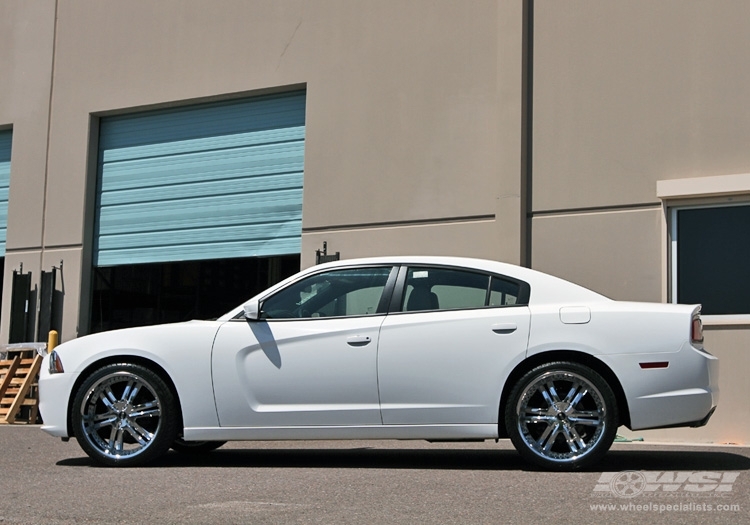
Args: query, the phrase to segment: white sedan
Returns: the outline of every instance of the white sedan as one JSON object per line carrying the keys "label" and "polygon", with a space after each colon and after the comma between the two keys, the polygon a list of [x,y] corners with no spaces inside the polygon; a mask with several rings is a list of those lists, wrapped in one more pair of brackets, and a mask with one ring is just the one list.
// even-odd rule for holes
{"label": "white sedan", "polygon": [[230,440],[355,439],[403,439],[471,441],[509,437],[523,458],[548,469],[569,470],[590,466],[608,452],[620,424],[633,429],[706,425],[718,402],[718,360],[704,349],[699,306],[617,302],[579,286],[534,270],[492,261],[443,257],[394,257],[341,261],[312,267],[276,285],[218,319],[104,332],[63,343],[45,358],[39,383],[43,430],[66,440],[73,435],[86,453],[98,463],[111,466],[142,465],[171,449],[193,453],[211,450]]}

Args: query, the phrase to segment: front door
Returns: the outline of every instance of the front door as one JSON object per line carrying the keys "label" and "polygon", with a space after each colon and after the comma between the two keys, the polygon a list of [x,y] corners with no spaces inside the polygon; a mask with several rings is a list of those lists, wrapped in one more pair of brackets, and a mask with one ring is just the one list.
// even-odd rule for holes
{"label": "front door", "polygon": [[212,357],[212,370],[216,403],[221,427],[331,426],[342,425],[381,425],[377,375],[377,354],[380,327],[386,315],[378,310],[391,267],[337,269],[310,276],[283,289],[261,302],[261,321],[238,319],[226,323],[218,330]]}

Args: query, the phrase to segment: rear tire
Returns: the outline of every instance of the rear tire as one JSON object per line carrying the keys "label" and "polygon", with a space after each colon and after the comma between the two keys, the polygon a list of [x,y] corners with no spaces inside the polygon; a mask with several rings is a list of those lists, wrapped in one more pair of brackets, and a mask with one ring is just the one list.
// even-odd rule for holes
{"label": "rear tire", "polygon": [[525,374],[512,389],[505,410],[505,423],[510,438],[520,455],[526,460],[549,470],[568,471],[585,468],[599,461],[611,446],[616,434],[618,417],[616,398],[610,386],[598,373],[589,367],[575,362],[553,362],[536,367]]}
{"label": "rear tire", "polygon": [[178,408],[175,396],[170,388],[160,376],[144,366],[131,363],[117,363],[104,366],[93,372],[80,386],[73,400],[71,418],[74,434],[80,446],[93,460],[102,465],[129,467],[142,465],[164,454],[174,441],[178,431]]}

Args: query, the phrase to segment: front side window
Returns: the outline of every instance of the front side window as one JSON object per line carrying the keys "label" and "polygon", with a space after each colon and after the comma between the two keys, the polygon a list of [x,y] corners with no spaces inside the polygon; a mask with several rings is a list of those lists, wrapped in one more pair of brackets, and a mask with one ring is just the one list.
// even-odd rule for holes
{"label": "front side window", "polygon": [[425,268],[413,267],[408,269],[401,311],[418,311],[481,308],[487,306],[504,306],[515,305],[518,301],[520,285],[514,282],[485,274],[462,270],[437,268]]}
{"label": "front side window", "polygon": [[702,304],[702,315],[727,315],[750,314],[750,204],[724,206],[672,208],[671,213],[672,300],[677,303],[688,304]]}
{"label": "front side window", "polygon": [[378,313],[378,307],[391,271],[391,267],[368,267],[364,268],[344,269],[334,270],[313,275],[292,284],[276,293],[264,301],[261,306],[261,318],[266,319],[299,319],[370,315]]}

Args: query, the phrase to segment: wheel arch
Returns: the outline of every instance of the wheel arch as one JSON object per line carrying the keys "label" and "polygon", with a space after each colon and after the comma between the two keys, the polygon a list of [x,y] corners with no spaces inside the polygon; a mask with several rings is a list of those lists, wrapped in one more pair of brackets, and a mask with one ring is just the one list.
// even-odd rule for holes
{"label": "wheel arch", "polygon": [[517,365],[509,375],[505,382],[501,396],[498,415],[498,427],[499,437],[504,438],[508,437],[504,416],[505,406],[513,388],[523,375],[537,366],[554,361],[569,361],[588,366],[595,371],[611,386],[617,403],[619,418],[618,425],[630,426],[630,412],[626,397],[620,381],[610,367],[594,356],[583,352],[571,350],[554,350],[535,354],[525,359]]}
{"label": "wheel arch", "polygon": [[172,392],[176,401],[178,410],[178,417],[180,432],[182,431],[183,426],[181,401],[175,385],[170,376],[162,366],[150,359],[141,356],[125,355],[108,356],[90,364],[80,373],[71,390],[68,402],[67,425],[67,432],[69,436],[73,436],[72,415],[74,408],[74,400],[79,389],[83,383],[94,371],[105,366],[117,363],[135,364],[147,368],[158,375],[165,382]]}

